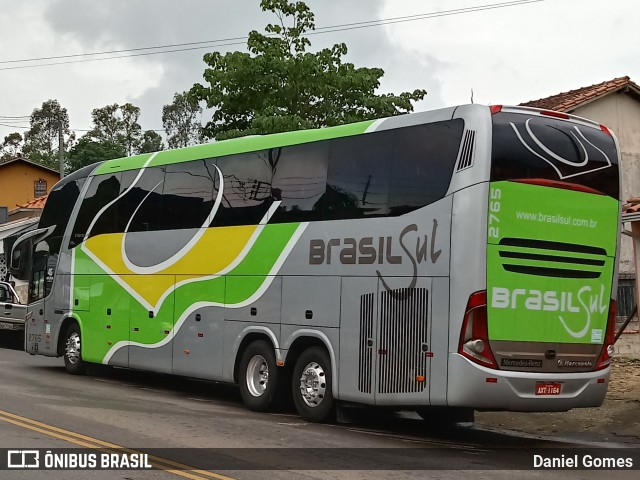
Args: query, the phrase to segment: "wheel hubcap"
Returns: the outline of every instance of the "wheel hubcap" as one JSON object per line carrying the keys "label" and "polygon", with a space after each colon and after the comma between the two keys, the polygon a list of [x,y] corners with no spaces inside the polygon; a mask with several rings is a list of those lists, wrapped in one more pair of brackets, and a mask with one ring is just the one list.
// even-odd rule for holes
{"label": "wheel hubcap", "polygon": [[80,359],[80,350],[81,348],[80,337],[78,333],[74,332],[69,337],[66,343],[65,354],[68,361],[72,364],[76,364]]}
{"label": "wheel hubcap", "polygon": [[319,406],[325,396],[326,390],[326,377],[323,368],[316,362],[311,362],[303,369],[300,381],[300,390],[302,398],[306,405],[310,407],[315,407]]}
{"label": "wheel hubcap", "polygon": [[255,397],[261,396],[267,388],[268,383],[269,371],[265,358],[260,355],[253,356],[247,365],[246,378],[246,384],[249,392]]}

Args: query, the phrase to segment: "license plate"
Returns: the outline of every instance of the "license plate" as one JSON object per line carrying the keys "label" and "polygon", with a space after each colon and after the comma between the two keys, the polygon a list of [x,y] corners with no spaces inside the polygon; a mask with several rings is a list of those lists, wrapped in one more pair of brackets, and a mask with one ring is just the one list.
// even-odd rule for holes
{"label": "license plate", "polygon": [[20,328],[20,325],[12,324],[13,323],[0,322],[0,330],[16,330]]}
{"label": "license plate", "polygon": [[539,396],[560,395],[561,391],[562,383],[536,383],[535,395]]}

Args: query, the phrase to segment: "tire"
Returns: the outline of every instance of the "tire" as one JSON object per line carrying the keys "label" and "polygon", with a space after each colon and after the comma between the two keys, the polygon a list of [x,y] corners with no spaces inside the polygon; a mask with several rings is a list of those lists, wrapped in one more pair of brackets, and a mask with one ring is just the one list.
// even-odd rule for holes
{"label": "tire", "polygon": [[239,369],[239,385],[242,399],[244,403],[251,411],[266,412],[275,406],[277,394],[278,376],[274,349],[270,344],[262,340],[253,342],[247,347],[242,356]]}
{"label": "tire", "polygon": [[444,428],[453,426],[459,423],[473,423],[475,414],[473,409],[460,407],[429,407],[417,410],[417,412],[428,425],[437,428]]}
{"label": "tire", "polygon": [[76,324],[72,324],[67,330],[64,339],[64,362],[67,373],[77,375],[83,374],[86,372],[87,364],[83,361],[81,351],[81,335],[79,326]]}
{"label": "tire", "polygon": [[332,392],[332,375],[330,358],[326,350],[316,346],[305,350],[298,359],[293,370],[292,381],[292,389],[294,404],[300,416],[310,422],[321,422],[333,420],[335,413],[335,403]]}

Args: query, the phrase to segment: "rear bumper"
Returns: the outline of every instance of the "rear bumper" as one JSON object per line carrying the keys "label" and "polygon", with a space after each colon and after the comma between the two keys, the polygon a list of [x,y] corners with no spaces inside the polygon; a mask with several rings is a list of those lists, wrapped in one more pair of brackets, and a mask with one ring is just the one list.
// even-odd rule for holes
{"label": "rear bumper", "polygon": [[[471,407],[476,409],[520,411],[566,411],[572,408],[589,407],[597,407],[603,403],[609,383],[610,368],[593,372],[554,374],[546,373],[518,372],[489,369],[473,363],[459,354],[451,353],[449,357],[449,372],[447,402],[449,406]],[[539,396],[535,395],[536,384],[540,382],[549,383],[562,383],[562,389],[560,395]],[[496,381],[487,381],[488,378]]]}

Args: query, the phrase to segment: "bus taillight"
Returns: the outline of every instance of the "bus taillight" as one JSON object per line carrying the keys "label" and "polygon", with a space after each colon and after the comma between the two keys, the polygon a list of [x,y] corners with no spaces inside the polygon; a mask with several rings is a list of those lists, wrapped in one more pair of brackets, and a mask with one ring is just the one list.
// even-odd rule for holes
{"label": "bus taillight", "polygon": [[460,337],[458,352],[462,355],[478,364],[492,368],[497,368],[497,364],[490,348],[488,336],[487,311],[487,302],[486,291],[481,291],[472,294],[469,298],[466,309]]}
{"label": "bus taillight", "polygon": [[612,136],[611,131],[605,126],[601,124],[600,125],[600,129],[606,134],[610,136]]}
{"label": "bus taillight", "polygon": [[543,116],[544,115],[556,118],[565,119],[567,120],[570,119],[570,116],[564,113],[550,110],[544,110],[540,112]]}
{"label": "bus taillight", "polygon": [[616,315],[617,305],[615,300],[611,300],[610,303],[609,312],[606,330],[605,339],[600,357],[596,365],[595,370],[601,370],[606,368],[610,365],[614,351],[614,347],[616,330]]}
{"label": "bus taillight", "polygon": [[605,195],[604,193],[587,186],[568,182],[541,178],[525,178],[521,179],[513,179],[509,181],[520,183],[563,189],[595,194],[600,195]]}

